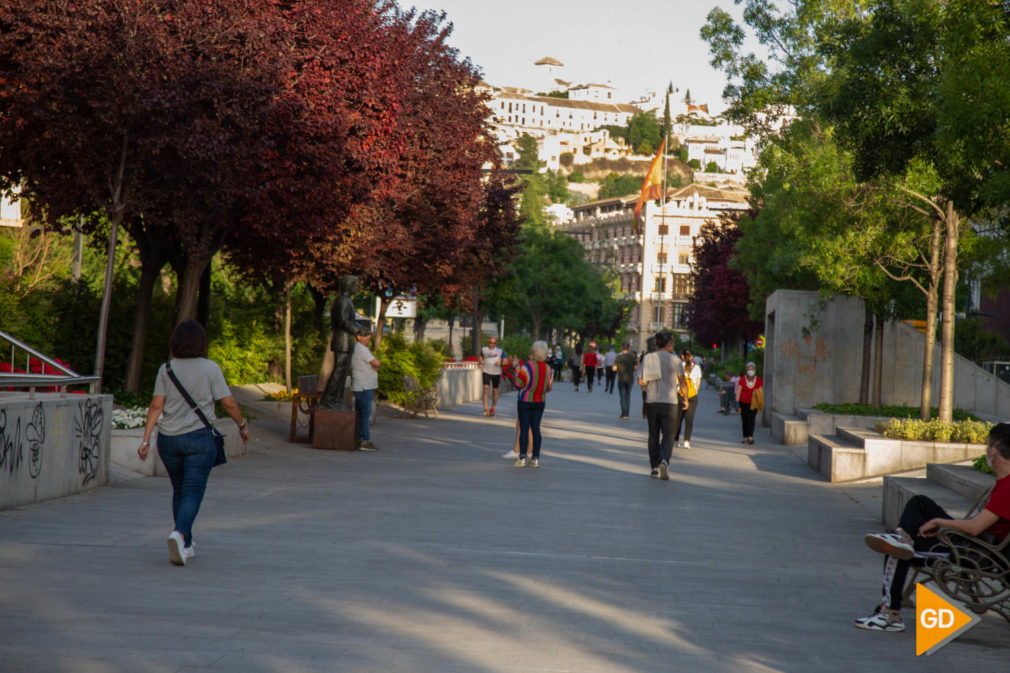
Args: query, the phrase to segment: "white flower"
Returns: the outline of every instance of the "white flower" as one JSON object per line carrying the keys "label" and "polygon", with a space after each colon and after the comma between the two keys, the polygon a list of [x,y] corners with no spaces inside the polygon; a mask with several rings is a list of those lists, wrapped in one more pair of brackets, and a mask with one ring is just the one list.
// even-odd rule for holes
{"label": "white flower", "polygon": [[147,409],[143,407],[114,409],[112,413],[112,429],[122,429],[143,428],[146,422]]}

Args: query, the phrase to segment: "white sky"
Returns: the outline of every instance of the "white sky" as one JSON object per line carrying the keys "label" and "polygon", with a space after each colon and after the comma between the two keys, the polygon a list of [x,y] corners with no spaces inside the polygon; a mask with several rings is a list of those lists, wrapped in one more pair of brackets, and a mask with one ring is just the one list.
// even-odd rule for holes
{"label": "white sky", "polygon": [[549,55],[564,63],[564,78],[569,81],[611,83],[627,101],[651,90],[663,90],[670,81],[682,93],[689,89],[694,102],[708,104],[711,113],[723,111],[722,92],[727,80],[709,65],[708,47],[698,35],[711,8],[720,6],[739,20],[741,13],[731,0],[649,0],[634,2],[599,0],[400,0],[401,6],[445,10],[454,27],[450,42],[483,71],[485,81],[495,86],[533,86],[534,61]]}

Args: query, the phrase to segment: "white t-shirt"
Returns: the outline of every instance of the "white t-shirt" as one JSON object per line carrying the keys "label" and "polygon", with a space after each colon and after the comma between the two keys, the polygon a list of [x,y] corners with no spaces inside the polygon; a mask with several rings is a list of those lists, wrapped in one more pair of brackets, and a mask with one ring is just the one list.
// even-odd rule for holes
{"label": "white t-shirt", "polygon": [[689,373],[685,370],[686,375],[694,382],[694,390],[696,394],[700,391],[700,388],[702,376],[702,368],[696,362]]}
{"label": "white t-shirt", "polygon": [[359,342],[357,342],[352,353],[351,363],[352,391],[360,391],[378,389],[378,372],[370,366],[370,362],[375,359],[370,350]]}
{"label": "white t-shirt", "polygon": [[483,360],[483,372],[492,375],[502,375],[502,370],[501,362],[504,355],[504,351],[498,347],[483,347],[481,353]]}
{"label": "white t-shirt", "polygon": [[[216,363],[205,358],[188,358],[182,359],[172,358],[170,362],[173,370],[180,383],[187,391],[211,423],[215,422],[214,402],[232,394],[219,367]],[[153,394],[165,396],[165,403],[158,427],[161,434],[173,436],[189,433],[206,427],[176,387],[162,365],[158,373]]]}

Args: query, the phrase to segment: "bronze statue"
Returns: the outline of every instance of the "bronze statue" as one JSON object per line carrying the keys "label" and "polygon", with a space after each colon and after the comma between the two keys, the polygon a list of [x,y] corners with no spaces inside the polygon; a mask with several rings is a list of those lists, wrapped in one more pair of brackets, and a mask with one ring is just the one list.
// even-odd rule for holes
{"label": "bronze statue", "polygon": [[337,410],[350,410],[344,392],[352,353],[354,348],[359,327],[352,298],[357,289],[358,281],[356,276],[346,275],[341,278],[341,293],[334,301],[331,307],[331,318],[332,330],[331,349],[334,354],[334,366],[320,401],[320,407]]}

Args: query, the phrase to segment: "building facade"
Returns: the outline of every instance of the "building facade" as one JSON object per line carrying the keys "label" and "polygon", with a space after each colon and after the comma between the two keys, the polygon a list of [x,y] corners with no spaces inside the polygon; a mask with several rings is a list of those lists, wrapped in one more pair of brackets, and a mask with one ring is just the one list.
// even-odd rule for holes
{"label": "building facade", "polygon": [[748,194],[736,185],[724,185],[718,188],[693,184],[682,188],[669,190],[664,204],[647,203],[643,210],[643,222],[640,232],[635,231],[633,211],[638,195],[601,200],[574,207],[574,219],[558,228],[581,242],[586,250],[587,259],[610,272],[620,281],[620,297],[636,302],[626,326],[634,349],[642,351],[648,337],[663,329],[687,334],[686,307],[693,290],[694,241],[705,221],[719,222],[723,214],[748,210]]}

